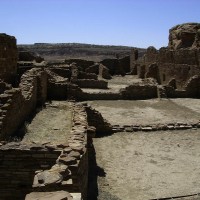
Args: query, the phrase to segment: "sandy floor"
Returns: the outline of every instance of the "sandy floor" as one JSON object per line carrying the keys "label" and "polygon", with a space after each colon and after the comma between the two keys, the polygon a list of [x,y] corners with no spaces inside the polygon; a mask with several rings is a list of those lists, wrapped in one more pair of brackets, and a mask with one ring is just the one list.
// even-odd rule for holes
{"label": "sandy floor", "polygon": [[108,120],[112,125],[140,125],[159,124],[174,123],[178,122],[189,123],[198,122],[200,119],[200,99],[175,99],[171,100],[165,99],[160,100],[158,99],[152,99],[150,100],[146,100],[130,101],[126,100],[110,101],[89,101],[88,103],[94,108],[100,111],[104,118]]}
{"label": "sandy floor", "polygon": [[42,110],[38,113],[36,115],[33,119],[31,123],[27,125],[27,132],[23,138],[23,142],[29,142],[44,143],[49,142],[54,144],[58,144],[62,143],[68,139],[68,133],[69,133],[71,129],[72,113],[70,107],[70,103],[68,102],[60,101],[53,101],[51,104],[47,105],[45,109]]}
{"label": "sandy floor", "polygon": [[[99,196],[98,200],[143,200],[177,196],[194,194],[200,192],[200,130],[188,130],[186,131],[169,131],[146,133],[142,132],[138,133],[117,133],[111,136],[100,138],[95,138],[94,143],[96,151],[97,161],[98,166],[104,169],[105,177],[98,177]],[[190,198],[182,198],[189,200],[196,199],[194,200],[200,199],[199,197],[192,197]]]}

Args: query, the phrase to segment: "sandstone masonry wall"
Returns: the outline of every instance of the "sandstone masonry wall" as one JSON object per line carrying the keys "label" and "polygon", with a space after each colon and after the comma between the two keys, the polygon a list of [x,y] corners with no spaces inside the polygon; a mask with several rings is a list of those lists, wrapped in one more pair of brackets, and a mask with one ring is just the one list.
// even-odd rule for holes
{"label": "sandstone masonry wall", "polygon": [[0,199],[5,200],[12,200],[14,199],[23,200],[26,194],[31,192],[31,194],[26,196],[28,200],[32,196],[39,196],[43,193],[54,192],[62,193],[62,191],[74,193],[81,193],[82,199],[87,200],[88,174],[88,162],[89,150],[92,146],[92,138],[95,134],[95,128],[88,126],[87,119],[87,115],[84,107],[80,104],[72,104],[73,108],[73,121],[72,130],[68,141],[63,141],[63,143],[56,146],[51,144],[37,144],[33,143],[29,144],[17,142],[13,142],[9,143],[3,142],[0,143],[0,183],[2,186],[0,189]]}
{"label": "sandstone masonry wall", "polygon": [[[172,78],[174,81],[175,79],[176,89],[180,90],[184,90],[188,81],[195,75],[200,75],[200,53],[199,44],[200,38],[199,36],[200,24],[194,23],[185,24],[179,25],[170,29],[169,44],[168,48],[161,48],[157,50],[153,47],[149,47],[146,53],[142,59],[137,60],[135,55],[135,51],[132,51],[131,60],[131,68],[138,72],[137,73],[139,77],[144,78],[153,77],[151,78],[156,78],[159,84],[166,85],[171,82]],[[152,64],[158,67],[157,71],[152,74],[151,68]],[[135,69],[137,65],[137,70]]]}
{"label": "sandstone masonry wall", "polygon": [[20,143],[16,142],[11,142],[0,146],[0,186],[1,184],[0,191],[0,199],[3,200],[24,199],[27,192],[32,192],[32,181],[37,170],[44,170],[48,169],[55,163],[55,159],[60,155],[61,150],[57,149],[49,149],[43,145],[27,144]]}
{"label": "sandstone masonry wall", "polygon": [[91,139],[94,135],[95,129],[88,128],[87,119],[87,115],[84,108],[81,104],[74,104],[73,109],[74,110],[72,131],[71,132],[69,140],[62,144],[63,149],[60,155],[56,161],[56,164],[52,166],[50,170],[44,170],[36,173],[33,184],[33,192],[43,192],[58,191],[62,190],[66,191],[71,192],[81,193],[82,199],[85,200],[87,199],[88,174],[88,150],[92,143],[92,139]]}
{"label": "sandstone masonry wall", "polygon": [[47,69],[44,70],[47,72],[48,81],[47,85],[47,89],[48,99],[54,99],[63,100],[67,99],[67,95],[69,80],[68,78],[63,78],[65,77],[60,76],[51,70]]}
{"label": "sandstone masonry wall", "polygon": [[19,87],[20,88],[12,88],[8,90],[5,90],[3,94],[0,95],[0,99],[2,99],[3,104],[1,105],[0,110],[1,115],[0,122],[1,124],[0,139],[8,139],[24,122],[34,111],[36,107],[36,105],[41,105],[46,101],[47,91],[46,78],[47,78],[46,74],[47,73],[40,69],[32,69],[28,71],[21,77],[21,81]]}
{"label": "sandstone masonry wall", "polygon": [[10,36],[5,34],[0,34],[0,78],[4,80],[5,81],[12,83],[13,82],[17,72],[17,64],[18,54],[17,50],[16,41],[15,37]]}

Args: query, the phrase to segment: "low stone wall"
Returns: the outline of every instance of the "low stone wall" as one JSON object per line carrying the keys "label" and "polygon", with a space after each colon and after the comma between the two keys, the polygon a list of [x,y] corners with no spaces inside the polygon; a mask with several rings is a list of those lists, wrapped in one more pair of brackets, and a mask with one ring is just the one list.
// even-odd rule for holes
{"label": "low stone wall", "polygon": [[94,73],[90,73],[79,71],[77,78],[80,79],[90,79],[97,80],[98,78],[98,76]]}
{"label": "low stone wall", "polygon": [[1,126],[0,139],[8,139],[24,122],[34,111],[36,107],[36,105],[42,105],[46,100],[47,93],[46,78],[46,73],[41,69],[32,69],[28,71],[21,77],[21,81],[19,87],[20,88],[12,88],[8,90],[5,90],[3,94],[0,95],[0,99],[2,99],[3,104],[1,105],[0,110],[1,115],[0,122]]}
{"label": "low stone wall", "polygon": [[55,162],[55,160],[59,155],[62,149],[58,148],[53,148],[47,145],[25,144],[17,142],[13,142],[5,144],[0,143],[0,186],[1,184],[0,191],[0,200],[10,200],[17,199],[21,200],[24,199],[26,194],[32,191],[32,181],[35,175],[35,171],[49,169]]}
{"label": "low stone wall", "polygon": [[81,59],[67,59],[66,58],[65,63],[71,65],[69,64],[75,63],[76,63],[76,64],[79,69],[80,70],[85,71],[85,69],[93,65],[94,63],[94,61],[90,61]]}
{"label": "low stone wall", "polygon": [[65,64],[66,65],[61,64],[63,65],[57,65],[59,66],[56,65],[45,68],[51,71],[59,76],[63,77],[64,78],[68,78],[68,80],[71,76],[71,71],[70,66]]}
{"label": "low stone wall", "polygon": [[86,108],[87,116],[88,123],[91,127],[92,126],[96,128],[96,132],[97,136],[99,133],[99,135],[108,134],[112,132],[112,128],[111,124],[106,121],[102,116],[101,113],[94,109],[90,106],[86,104],[84,104],[85,110]]}
{"label": "low stone wall", "polygon": [[109,69],[108,68],[101,64],[99,66],[99,76],[105,79],[112,79],[111,74],[110,76]]}
{"label": "low stone wall", "polygon": [[116,69],[118,66],[118,60],[116,59],[103,59],[105,60],[101,61],[101,65],[102,64],[108,68],[111,75],[117,74],[116,73]]}
{"label": "low stone wall", "polygon": [[112,132],[133,132],[142,131],[146,132],[157,131],[161,131],[170,130],[170,131],[174,130],[178,130],[195,129],[200,128],[200,121],[191,124],[187,123],[183,123],[177,122],[178,123],[161,124],[140,126],[141,125],[122,125],[124,126],[117,125],[113,125],[112,128]]}
{"label": "low stone wall", "polygon": [[159,85],[158,90],[158,97],[161,98],[196,98],[200,98],[200,76],[196,75],[196,76],[191,77],[187,82],[185,86],[184,86],[182,90],[178,89],[177,90],[174,86],[173,79],[167,84],[169,85],[163,85],[165,86]]}
{"label": "low stone wall", "polygon": [[77,192],[81,193],[83,200],[87,199],[88,174],[88,148],[90,148],[92,140],[91,138],[94,136],[95,129],[89,128],[87,122],[87,115],[84,108],[81,104],[74,104],[73,109],[74,113],[73,118],[73,123],[72,130],[70,135],[70,139],[63,144],[63,149],[60,155],[56,161],[56,164],[51,167],[51,169],[37,172],[34,178],[33,188],[34,192],[40,192],[61,191],[59,190],[67,191],[71,193]]}
{"label": "low stone wall", "polygon": [[48,78],[47,89],[48,99],[67,100],[67,92],[69,83],[68,78],[64,78],[62,77],[50,70],[46,69],[45,71],[47,72]]}
{"label": "low stone wall", "polygon": [[121,89],[120,93],[121,93],[123,99],[135,100],[142,99],[146,99],[157,98],[157,85],[153,84],[147,84],[143,83],[145,84],[137,84],[131,85],[125,88],[126,89]]}
{"label": "low stone wall", "polygon": [[96,64],[92,65],[85,69],[85,72],[88,73],[93,73],[97,75],[99,74],[99,65],[101,64],[97,63],[94,63]]}
{"label": "low stone wall", "polygon": [[56,191],[61,194],[64,190],[66,196],[67,192],[74,193],[81,193],[82,199],[87,200],[88,174],[88,154],[89,150],[92,146],[92,139],[95,135],[95,128],[88,126],[87,119],[87,115],[84,107],[80,104],[73,104],[73,121],[72,130],[68,141],[63,141],[63,143],[59,145],[47,144],[38,144],[32,143],[28,144],[20,142],[0,142],[0,186],[1,184],[0,193],[0,199],[5,200],[11,200],[16,199],[20,200],[24,199],[26,194],[32,192],[26,197],[29,199],[36,195],[36,196],[40,196],[40,194],[51,194],[47,192],[53,192],[53,195],[57,195]]}
{"label": "low stone wall", "polygon": [[100,62],[102,64],[109,69],[109,73],[112,75],[121,75],[123,76],[127,73],[125,72],[130,72],[130,57],[129,56],[119,59],[105,59]]}
{"label": "low stone wall", "polygon": [[101,80],[85,79],[78,79],[72,82],[76,84],[81,88],[94,88],[103,89],[107,89],[108,87],[108,82],[104,81],[105,80]]}

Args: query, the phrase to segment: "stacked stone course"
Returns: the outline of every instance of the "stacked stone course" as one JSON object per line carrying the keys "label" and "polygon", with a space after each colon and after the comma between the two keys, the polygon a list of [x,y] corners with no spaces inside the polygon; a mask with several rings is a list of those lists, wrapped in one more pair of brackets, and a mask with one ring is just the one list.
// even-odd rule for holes
{"label": "stacked stone course", "polygon": [[[168,85],[173,79],[175,88],[178,90],[174,96],[177,97],[178,94],[182,95],[183,92],[178,92],[182,90],[186,90],[188,84],[195,75],[200,75],[200,48],[199,43],[200,39],[199,35],[200,29],[200,24],[196,23],[187,23],[173,27],[169,32],[169,44],[167,48],[162,47],[158,51],[153,47],[149,47],[146,53],[142,59],[137,58],[135,49],[132,51],[131,62],[131,67],[132,71],[136,72],[140,78],[146,78],[151,77],[156,79],[158,83],[164,85]],[[199,97],[199,92],[194,95],[194,93],[190,95],[190,92],[186,92],[183,96],[192,97]],[[197,89],[200,90],[200,88]]]}
{"label": "stacked stone course", "polygon": [[20,83],[19,88],[13,88],[11,87],[3,92],[5,93],[0,95],[0,99],[2,100],[2,105],[0,106],[1,116],[0,120],[1,126],[0,138],[3,139],[7,138],[7,139],[18,129],[20,125],[22,125],[27,118],[35,111],[36,105],[42,105],[46,101],[47,93],[47,79],[46,72],[41,69],[30,69],[32,70],[26,72],[21,78],[21,82]]}
{"label": "stacked stone course", "polygon": [[74,104],[73,109],[73,124],[72,129],[69,140],[63,145],[63,149],[60,155],[56,161],[56,164],[52,166],[50,170],[47,170],[36,172],[33,185],[34,192],[49,192],[61,190],[67,191],[72,193],[76,192],[80,192],[82,196],[82,199],[87,199],[88,172],[88,148],[90,148],[92,144],[92,139],[91,139],[94,135],[95,129],[91,129],[88,125],[87,120],[87,115],[84,108],[81,104]]}
{"label": "stacked stone course", "polygon": [[7,82],[11,82],[10,83],[14,82],[16,76],[17,70],[17,64],[18,54],[15,37],[4,34],[0,34],[0,78]]}

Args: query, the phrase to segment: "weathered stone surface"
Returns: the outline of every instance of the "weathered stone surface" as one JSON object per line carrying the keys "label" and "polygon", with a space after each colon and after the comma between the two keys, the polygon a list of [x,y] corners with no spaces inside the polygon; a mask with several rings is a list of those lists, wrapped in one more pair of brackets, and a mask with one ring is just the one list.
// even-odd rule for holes
{"label": "weathered stone surface", "polygon": [[[200,70],[199,66],[200,60],[200,23],[187,23],[185,24],[178,25],[170,29],[169,44],[167,48],[163,47],[157,50],[153,47],[148,47],[146,53],[142,58],[138,60],[134,59],[135,55],[131,55],[132,60],[133,59],[131,68],[137,67],[137,73],[139,78],[152,77],[156,79],[159,84],[171,86],[174,91],[166,91],[166,95],[169,97],[195,97],[185,91],[185,86],[192,76],[200,75]],[[153,67],[157,65],[157,69]],[[134,51],[131,52],[134,54]]]}
{"label": "weathered stone surface", "polygon": [[159,84],[160,82],[159,69],[157,64],[155,63],[151,64],[148,68],[148,72],[145,74],[145,78],[154,78]]}
{"label": "weathered stone surface", "polygon": [[76,164],[76,158],[75,157],[67,156],[61,156],[57,161],[57,163],[61,163],[67,165]]}
{"label": "weathered stone surface", "polygon": [[183,48],[199,48],[200,46],[200,23],[184,23],[186,24],[181,24],[174,27],[170,29],[169,34],[169,48],[175,50]]}
{"label": "weathered stone surface", "polygon": [[66,99],[67,97],[68,82],[69,82],[68,78],[65,78],[48,69],[45,70],[48,76],[48,83],[47,88],[48,98],[53,99]]}
{"label": "weathered stone surface", "polygon": [[156,84],[144,83],[145,84],[141,83],[143,84],[134,84],[129,86],[124,89],[121,89],[120,92],[122,95],[124,99],[141,99],[156,98],[157,96],[157,88]]}
{"label": "weathered stone surface", "polygon": [[25,199],[26,200],[71,200],[74,198],[70,195],[71,194],[65,191],[57,191],[55,192],[33,192],[27,195]]}
{"label": "weathered stone surface", "polygon": [[101,63],[99,66],[99,74],[102,78],[107,79],[111,79],[112,78],[109,72],[109,69],[103,65]]}
{"label": "weathered stone surface", "polygon": [[200,97],[200,75],[196,75],[192,77],[188,80],[188,81],[185,86],[185,89],[187,93],[190,97]]}
{"label": "weathered stone surface", "polygon": [[71,158],[72,157],[79,159],[80,159],[80,154],[81,156],[80,152],[76,151],[72,151],[68,154]]}
{"label": "weathered stone surface", "polygon": [[62,180],[62,176],[57,172],[53,172],[46,171],[39,173],[36,175],[38,179],[38,183],[46,185],[51,184],[60,183]]}
{"label": "weathered stone surface", "polygon": [[0,34],[0,78],[11,83],[14,82],[17,72],[17,64],[18,54],[17,50],[16,41],[15,37],[4,34]]}
{"label": "weathered stone surface", "polygon": [[99,63],[95,63],[94,65],[88,67],[85,71],[88,73],[93,73],[97,75],[99,74],[99,66],[100,64]]}

